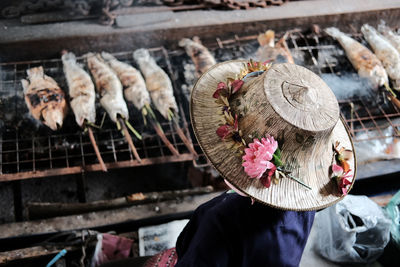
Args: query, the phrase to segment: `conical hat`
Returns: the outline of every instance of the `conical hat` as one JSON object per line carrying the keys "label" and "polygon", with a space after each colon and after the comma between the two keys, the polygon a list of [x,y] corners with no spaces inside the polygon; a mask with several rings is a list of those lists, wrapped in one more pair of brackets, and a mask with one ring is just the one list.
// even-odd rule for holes
{"label": "conical hat", "polygon": [[[229,78],[235,79],[246,65],[248,61],[238,60],[217,64],[202,75],[193,88],[191,99],[191,120],[196,137],[207,158],[223,177],[238,189],[255,200],[279,209],[290,210],[316,210],[332,205],[344,197],[332,175],[332,165],[335,161],[334,145],[339,142],[339,147],[354,151],[353,144],[349,133],[340,117],[339,106],[333,93],[320,77],[303,67],[288,63],[272,65],[267,71],[257,77],[245,79],[244,86],[229,99],[229,106],[239,117],[239,128],[247,144],[253,142],[253,137],[270,135],[277,140],[281,151],[281,158],[292,177],[296,177],[310,187],[310,189],[287,177],[279,179],[279,183],[273,183],[267,189],[258,179],[250,178],[244,170],[242,156],[238,155],[232,147],[218,136],[216,131],[223,121],[220,104],[216,103],[213,94],[216,90],[218,83],[224,82]],[[355,181],[356,167],[355,153],[346,161],[349,165],[351,176],[347,178],[351,183],[349,191]]]}

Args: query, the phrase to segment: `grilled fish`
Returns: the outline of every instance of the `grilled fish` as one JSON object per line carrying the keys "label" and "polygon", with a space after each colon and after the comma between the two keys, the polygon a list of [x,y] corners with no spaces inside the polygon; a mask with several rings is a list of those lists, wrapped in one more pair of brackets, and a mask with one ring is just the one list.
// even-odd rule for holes
{"label": "grilled fish", "polygon": [[120,61],[110,54],[102,51],[102,57],[107,63],[114,71],[117,75],[121,82],[124,88],[124,92],[125,98],[129,101],[131,101],[138,110],[142,110],[145,106],[145,105],[149,105],[151,101],[149,93],[146,88],[146,85],[143,77],[137,69],[130,65]]}
{"label": "grilled fish", "polygon": [[392,81],[393,87],[398,90],[400,89],[400,55],[398,51],[381,35],[372,27],[367,24],[362,26],[361,31],[378,58],[380,59],[389,77]]}
{"label": "grilled fish", "polygon": [[396,34],[392,31],[390,27],[387,26],[383,20],[381,20],[381,22],[378,26],[378,30],[390,43],[400,54],[400,35]]}
{"label": "grilled fish", "polygon": [[95,82],[97,90],[100,96],[100,102],[109,115],[112,121],[116,123],[118,119],[118,115],[127,120],[129,117],[128,109],[123,97],[122,89],[122,85],[117,76],[113,71],[103,60],[98,54],[88,53],[87,56],[87,61],[89,69],[91,72]]}
{"label": "grilled fish", "polygon": [[177,104],[173,92],[173,88],[170,80],[168,76],[161,67],[159,67],[154,59],[149,54],[148,50],[142,48],[137,50],[133,54],[134,58],[139,65],[140,69],[143,74],[145,78],[147,88],[150,94],[152,100],[155,106],[165,119],[170,119],[170,111],[177,112],[178,110]]}
{"label": "grilled fish", "polygon": [[363,45],[339,30],[335,27],[325,28],[325,32],[339,42],[345,51],[347,57],[357,71],[360,77],[367,78],[375,89],[383,85],[388,82],[388,78],[387,73],[381,62],[374,53]]}
{"label": "grilled fish", "polygon": [[95,92],[94,85],[91,79],[89,74],[76,62],[76,58],[73,53],[69,52],[62,55],[63,68],[69,89],[70,100],[70,104],[75,116],[76,121],[79,126],[83,127],[85,120],[91,123],[95,123],[96,116],[95,103]]}
{"label": "grilled fish", "polygon": [[26,103],[30,112],[35,119],[40,121],[54,131],[59,129],[62,127],[63,121],[67,113],[67,104],[64,91],[60,88],[54,79],[44,74],[43,66],[32,68],[27,70],[28,80],[23,79],[21,80],[24,92],[25,100]]}
{"label": "grilled fish", "polygon": [[179,42],[179,46],[184,47],[186,52],[191,58],[195,66],[196,70],[197,77],[199,77],[206,71],[211,67],[216,64],[216,60],[215,59],[210,52],[205,46],[203,46],[199,38],[194,36],[193,40],[186,38],[184,38]]}
{"label": "grilled fish", "polygon": [[270,61],[278,62],[282,63],[287,62],[294,64],[294,60],[287,46],[286,41],[286,35],[284,36],[275,44],[274,37],[275,39],[275,31],[269,30],[264,33],[259,35],[257,39],[259,43],[260,47],[258,49],[256,53],[256,59],[261,62]]}

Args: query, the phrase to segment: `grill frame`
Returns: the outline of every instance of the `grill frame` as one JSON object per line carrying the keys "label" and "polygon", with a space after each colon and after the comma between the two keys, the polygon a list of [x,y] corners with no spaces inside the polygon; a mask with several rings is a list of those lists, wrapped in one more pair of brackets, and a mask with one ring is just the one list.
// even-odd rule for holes
{"label": "grill frame", "polygon": [[[115,138],[118,134],[115,129],[101,130],[111,136],[112,149],[106,152],[102,151],[102,155],[112,154],[114,161],[104,160],[108,169],[117,168],[132,167],[173,162],[192,161],[195,167],[205,167],[210,166],[195,141],[194,146],[200,155],[200,159],[195,159],[178,139],[171,123],[163,122],[162,126],[168,137],[181,154],[178,156],[168,155],[169,152],[155,133],[147,136],[138,148],[138,152],[144,155],[142,163],[137,162],[126,143],[126,147],[117,151],[114,144],[124,142],[122,135]],[[397,129],[400,124],[393,119],[400,118],[400,109],[390,103],[385,103],[390,107],[383,108],[380,104],[376,106],[379,112],[371,109],[365,99],[355,97],[355,98],[340,100],[341,114],[355,142],[400,137],[400,133]],[[338,43],[325,36],[312,33],[304,34],[299,30],[292,30],[288,36],[288,45],[293,54],[302,54],[309,59],[303,65],[320,75],[326,73],[341,75],[341,71],[345,69],[347,73],[357,74],[347,59],[343,50]],[[78,166],[68,164],[69,155],[66,148],[65,158],[52,158],[50,146],[48,159],[50,163],[49,169],[35,169],[35,152],[31,161],[33,166],[31,171],[19,171],[19,165],[26,162],[19,159],[19,153],[24,150],[19,148],[19,143],[27,140],[19,140],[17,134],[15,139],[7,140],[0,136],[0,159],[3,163],[4,153],[16,153],[16,158],[14,162],[17,166],[16,173],[2,173],[0,181],[7,181],[67,174],[79,173],[87,171],[99,171],[102,167],[97,163],[93,163],[94,151],[84,153],[85,147],[91,148],[88,138],[80,132],[79,137],[80,155],[82,164]],[[174,92],[179,104],[181,121],[185,133],[189,138],[191,130],[187,123],[189,115],[183,111],[188,110],[189,91],[182,91],[182,85],[190,86],[173,67],[173,63],[181,61],[182,67],[185,62],[181,57],[186,57],[186,63],[191,63],[183,49],[168,50],[163,46],[148,49],[149,50],[168,74],[173,84]],[[255,52],[257,35],[245,35],[239,36],[235,34],[233,38],[223,39],[217,37],[213,43],[208,41],[205,45],[220,59],[226,60],[226,53],[230,54],[227,58],[248,58],[249,51],[245,47],[250,46],[250,54]],[[51,59],[9,63],[1,63],[0,67],[14,65],[14,80],[8,82],[18,88],[18,82],[17,73],[23,71],[18,66],[25,64],[29,66],[36,64],[49,63],[57,63],[59,72],[62,68],[60,59]],[[322,51],[331,51],[330,55],[342,58],[336,62],[329,62],[325,57],[325,62],[321,64],[316,55]],[[113,55],[135,66],[131,56],[132,51],[113,53]],[[381,130],[382,119],[396,130],[390,135],[383,134]],[[357,138],[357,133],[372,131],[378,131],[377,135],[361,139]],[[16,142],[16,151],[4,151],[4,142]],[[62,168],[54,168],[51,164],[52,160],[66,160],[66,166]],[[148,157],[146,151],[150,149],[159,150],[159,157]],[[146,139],[157,138],[157,145],[146,146]],[[118,160],[118,153],[127,153],[130,159]],[[355,33],[353,37],[364,43],[361,34]],[[48,135],[47,138],[49,145],[57,135]],[[350,104],[354,107],[352,112],[343,112]],[[85,157],[92,157],[92,163],[86,164]],[[0,86],[1,91],[7,82],[1,81]],[[32,151],[35,151],[35,143],[32,137]],[[345,66],[338,66],[338,62],[345,62]],[[277,34],[278,38],[284,34],[282,32]],[[140,125],[140,130],[144,131],[144,126]],[[0,166],[0,174],[4,167]],[[141,142],[135,142],[136,146]],[[372,126],[365,126],[372,123]]]}

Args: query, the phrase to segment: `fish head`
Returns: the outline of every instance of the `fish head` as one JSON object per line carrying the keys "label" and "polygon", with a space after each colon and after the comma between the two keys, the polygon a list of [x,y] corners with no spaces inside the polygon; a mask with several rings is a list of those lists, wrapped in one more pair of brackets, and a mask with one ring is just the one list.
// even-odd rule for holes
{"label": "fish head", "polygon": [[65,115],[65,111],[61,109],[56,106],[52,107],[53,106],[49,106],[47,109],[43,110],[42,115],[42,121],[43,123],[54,131],[61,129],[61,128],[63,124],[63,120]]}
{"label": "fish head", "polygon": [[393,88],[394,89],[398,91],[400,90],[400,79],[396,79],[398,80],[392,80],[392,84]]}

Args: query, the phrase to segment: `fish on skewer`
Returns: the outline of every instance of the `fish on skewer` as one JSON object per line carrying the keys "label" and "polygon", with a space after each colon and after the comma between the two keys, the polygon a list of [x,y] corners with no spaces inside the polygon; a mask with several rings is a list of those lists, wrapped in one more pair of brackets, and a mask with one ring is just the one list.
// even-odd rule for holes
{"label": "fish on skewer", "polygon": [[34,118],[47,126],[54,131],[55,131],[61,128],[68,109],[64,91],[60,88],[54,79],[44,74],[43,66],[39,66],[27,70],[28,80],[22,79],[21,81],[24,92],[25,101],[31,114]]}
{"label": "fish on skewer", "polygon": [[64,51],[62,57],[63,69],[67,82],[69,90],[70,102],[71,107],[75,116],[76,121],[78,125],[88,131],[90,139],[96,155],[99,161],[102,171],[108,171],[102,158],[93,134],[92,127],[95,123],[96,116],[95,103],[96,96],[95,93],[94,85],[88,73],[83,69],[81,65],[76,62],[76,58],[73,53]]}
{"label": "fish on skewer", "polygon": [[206,71],[211,67],[216,64],[216,60],[215,59],[208,49],[204,46],[202,44],[199,38],[200,37],[195,36],[192,40],[188,38],[184,38],[179,42],[179,46],[184,47],[186,52],[191,58],[195,66],[197,78],[198,78]]}
{"label": "fish on skewer", "polygon": [[136,159],[141,162],[139,155],[127,130],[126,125],[135,134],[137,138],[141,140],[141,135],[128,123],[129,115],[128,109],[123,97],[122,85],[118,78],[111,68],[104,62],[100,55],[92,53],[86,54],[88,67],[91,72],[95,82],[96,88],[100,96],[100,102],[109,115],[112,121],[116,123],[118,129],[121,129],[121,123],[123,133]]}
{"label": "fish on skewer", "polygon": [[142,48],[134,51],[133,56],[139,66],[141,71],[144,75],[147,89],[155,106],[164,118],[170,121],[173,121],[178,134],[186,146],[193,155],[198,156],[192,144],[185,135],[179,125],[177,116],[178,108],[173,92],[173,89],[171,81],[168,76],[161,67],[158,66],[154,59],[149,54],[148,50]]}
{"label": "fish on skewer", "polygon": [[269,30],[264,33],[260,34],[257,39],[259,43],[260,47],[258,49],[256,53],[256,57],[257,61],[263,62],[270,61],[282,63],[286,62],[294,64],[294,60],[287,45],[286,40],[288,34],[285,34],[275,45],[275,33],[273,30]]}
{"label": "fish on skewer", "polygon": [[390,79],[392,80],[393,88],[400,91],[400,55],[398,51],[380,34],[374,28],[367,24],[364,24],[361,28],[361,32],[362,32],[365,39],[366,39],[376,55],[381,61]]}
{"label": "fish on skewer", "polygon": [[375,54],[366,47],[360,43],[334,27],[325,28],[325,32],[339,42],[345,51],[347,57],[357,71],[360,77],[368,79],[373,87],[375,89],[388,83],[388,76],[386,71],[381,62]]}
{"label": "fish on skewer", "polygon": [[151,123],[156,132],[160,137],[161,139],[169,149],[173,155],[179,155],[179,153],[170,142],[165,135],[160,124],[157,121],[153,111],[150,106],[151,101],[150,96],[148,91],[143,77],[137,69],[130,65],[126,63],[120,61],[110,54],[102,51],[102,57],[105,61],[114,71],[117,75],[121,82],[124,88],[124,94],[126,99],[134,104],[135,107],[142,112],[143,118],[146,125],[146,117]]}
{"label": "fish on skewer", "polygon": [[390,43],[400,54],[400,35],[397,34],[392,31],[391,28],[386,25],[385,21],[381,20],[381,22],[378,26],[378,30]]}

